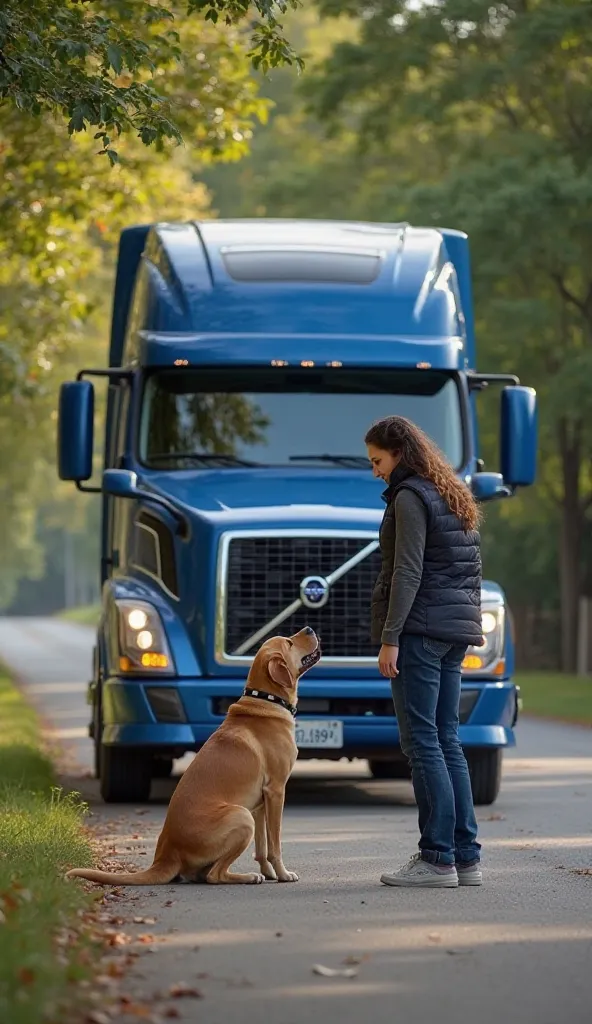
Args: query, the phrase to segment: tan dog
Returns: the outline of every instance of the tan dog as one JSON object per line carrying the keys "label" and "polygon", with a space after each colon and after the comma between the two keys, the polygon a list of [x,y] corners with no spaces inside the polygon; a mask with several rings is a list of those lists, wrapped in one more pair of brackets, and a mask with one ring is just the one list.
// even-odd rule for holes
{"label": "tan dog", "polygon": [[[298,876],[284,867],[281,849],[281,829],[285,789],[297,757],[294,729],[294,717],[299,677],[320,660],[320,648],[315,632],[307,627],[290,638],[274,637],[264,644],[253,661],[243,696],[230,707],[224,721],[199,751],[181,779],[171,799],[164,825],[158,840],[153,865],[146,870],[129,873],[113,873],[99,870],[75,869],[68,872],[68,877],[81,877],[95,882],[123,885],[152,885],[169,883],[179,877],[213,883],[259,883],[265,879],[286,882],[298,881]],[[254,839],[260,872],[232,873],[228,870]]]}

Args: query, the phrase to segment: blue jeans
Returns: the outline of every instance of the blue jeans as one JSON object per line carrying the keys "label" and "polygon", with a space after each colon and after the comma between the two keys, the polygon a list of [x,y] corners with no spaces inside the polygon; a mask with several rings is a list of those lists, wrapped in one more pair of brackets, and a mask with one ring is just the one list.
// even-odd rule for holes
{"label": "blue jeans", "polygon": [[468,767],[458,736],[461,683],[461,665],[467,646],[452,644],[416,635],[402,635],[400,641],[398,664],[399,674],[391,683],[400,736],[401,748],[411,764],[413,786],[419,813],[420,849],[422,858],[432,863],[448,864],[471,863],[480,859],[480,848]]}

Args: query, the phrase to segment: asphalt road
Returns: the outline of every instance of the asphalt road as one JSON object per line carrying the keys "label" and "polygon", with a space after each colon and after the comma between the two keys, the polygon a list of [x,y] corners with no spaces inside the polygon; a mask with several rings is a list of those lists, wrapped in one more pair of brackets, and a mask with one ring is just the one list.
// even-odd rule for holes
{"label": "asphalt road", "polygon": [[[298,884],[249,887],[168,886],[153,890],[127,889],[118,906],[138,956],[125,984],[138,1005],[158,1014],[171,1007],[182,1021],[206,1024],[301,1024],[321,1018],[329,1024],[449,1024],[478,1019],[480,1024],[564,1024],[590,1024],[592,1009],[592,731],[523,720],[518,726],[518,748],[506,757],[503,791],[495,807],[479,810],[486,882],[481,889],[410,891],[383,888],[378,881],[380,873],[404,860],[416,847],[416,821],[410,783],[371,782],[363,764],[330,766],[312,762],[298,767],[290,784],[284,823],[284,861],[301,876]],[[117,859],[143,866],[149,862],[174,782],[162,782],[149,808],[106,808],[101,804],[92,777],[85,685],[89,672],[92,631],[53,620],[0,620],[0,656],[17,674],[54,735],[69,752],[68,779],[91,803],[91,821]],[[342,969],[346,960],[354,961],[355,977],[319,977],[312,972],[313,964]],[[201,995],[162,1002],[155,996],[182,981]]]}

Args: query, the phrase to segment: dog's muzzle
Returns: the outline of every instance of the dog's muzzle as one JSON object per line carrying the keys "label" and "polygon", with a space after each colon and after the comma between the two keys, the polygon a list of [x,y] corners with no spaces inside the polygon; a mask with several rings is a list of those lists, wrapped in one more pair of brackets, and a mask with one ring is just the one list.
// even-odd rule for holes
{"label": "dog's muzzle", "polygon": [[321,649],[319,644],[316,649],[309,654],[304,656],[301,660],[301,670],[305,671],[312,667],[320,660],[321,656]]}

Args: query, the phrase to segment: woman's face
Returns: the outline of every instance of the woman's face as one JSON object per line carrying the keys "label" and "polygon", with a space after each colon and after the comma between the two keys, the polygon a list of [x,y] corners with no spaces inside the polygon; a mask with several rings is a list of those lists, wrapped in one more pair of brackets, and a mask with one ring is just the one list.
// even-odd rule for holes
{"label": "woman's face", "polygon": [[399,463],[401,458],[399,454],[395,454],[377,447],[370,443],[367,447],[368,457],[372,466],[374,478],[379,478],[388,483],[393,472]]}

